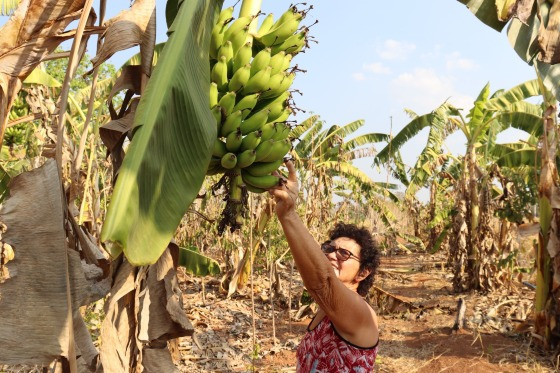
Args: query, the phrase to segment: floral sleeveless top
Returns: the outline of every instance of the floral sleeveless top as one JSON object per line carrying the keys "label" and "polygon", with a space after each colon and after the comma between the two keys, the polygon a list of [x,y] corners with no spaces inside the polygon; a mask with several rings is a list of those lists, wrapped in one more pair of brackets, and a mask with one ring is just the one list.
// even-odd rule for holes
{"label": "floral sleeveless top", "polygon": [[378,349],[378,343],[374,346],[370,348],[365,348],[354,345],[340,336],[327,316],[325,316],[313,330],[309,330],[312,320],[308,326],[306,334],[300,343],[297,350],[297,373],[343,373],[347,372],[360,373],[372,373]]}

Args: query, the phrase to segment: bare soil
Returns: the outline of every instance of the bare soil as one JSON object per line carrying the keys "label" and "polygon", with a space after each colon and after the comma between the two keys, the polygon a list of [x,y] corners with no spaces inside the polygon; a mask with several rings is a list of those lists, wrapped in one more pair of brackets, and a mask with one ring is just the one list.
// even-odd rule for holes
{"label": "bare soil", "polygon": [[[530,341],[533,290],[519,282],[512,283],[491,294],[454,294],[451,289],[450,275],[444,265],[443,257],[417,254],[385,256],[375,286],[385,293],[374,292],[372,302],[379,314],[381,338],[375,372],[475,372],[558,372],[560,364],[550,358],[551,354],[541,353]],[[268,277],[259,275],[254,276],[254,312],[256,336],[253,341],[250,285],[228,300],[219,290],[219,280],[210,278],[199,279],[186,275],[181,275],[186,309],[196,330],[194,337],[180,338],[176,363],[182,372],[283,372],[295,372],[295,350],[312,316],[311,311],[296,322],[297,302],[303,288],[295,270],[292,277],[292,321],[288,320],[287,298],[274,299],[274,329]],[[463,298],[467,306],[465,328],[453,333],[458,297]],[[283,272],[282,285],[288,295],[289,274]]]}

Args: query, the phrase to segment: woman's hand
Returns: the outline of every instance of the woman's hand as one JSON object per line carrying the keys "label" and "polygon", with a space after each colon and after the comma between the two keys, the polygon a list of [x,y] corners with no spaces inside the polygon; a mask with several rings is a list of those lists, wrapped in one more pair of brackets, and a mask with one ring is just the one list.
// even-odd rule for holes
{"label": "woman's hand", "polygon": [[286,161],[286,165],[288,169],[288,179],[282,185],[270,189],[269,192],[275,198],[276,206],[276,213],[279,218],[286,216],[291,213],[295,212],[297,198],[299,193],[299,188],[294,165],[291,161]]}

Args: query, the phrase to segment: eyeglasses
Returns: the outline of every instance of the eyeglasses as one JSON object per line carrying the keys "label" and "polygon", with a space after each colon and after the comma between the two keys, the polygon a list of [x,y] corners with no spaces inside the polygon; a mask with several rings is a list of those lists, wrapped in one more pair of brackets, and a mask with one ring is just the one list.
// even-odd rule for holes
{"label": "eyeglasses", "polygon": [[361,261],[358,257],[348,250],[343,248],[337,248],[331,241],[327,241],[321,245],[321,249],[325,255],[334,252],[336,252],[336,256],[338,260],[342,262],[347,260],[351,258],[351,257],[355,259],[359,262]]}

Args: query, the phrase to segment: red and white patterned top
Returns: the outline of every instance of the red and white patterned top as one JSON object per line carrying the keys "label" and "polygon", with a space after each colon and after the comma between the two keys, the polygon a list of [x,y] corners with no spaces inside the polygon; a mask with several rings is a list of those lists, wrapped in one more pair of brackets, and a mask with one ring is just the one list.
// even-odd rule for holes
{"label": "red and white patterned top", "polygon": [[313,330],[309,330],[312,320],[308,326],[306,334],[300,343],[297,350],[297,373],[344,373],[348,372],[357,373],[368,373],[373,371],[378,348],[377,347],[378,343],[374,346],[370,348],[359,347],[347,341],[339,335],[331,321],[325,316]]}

